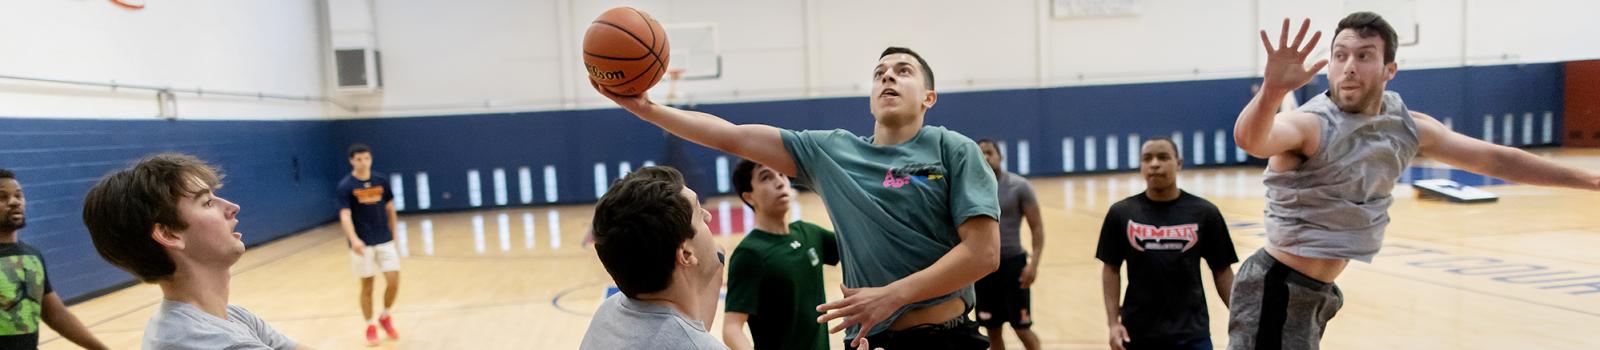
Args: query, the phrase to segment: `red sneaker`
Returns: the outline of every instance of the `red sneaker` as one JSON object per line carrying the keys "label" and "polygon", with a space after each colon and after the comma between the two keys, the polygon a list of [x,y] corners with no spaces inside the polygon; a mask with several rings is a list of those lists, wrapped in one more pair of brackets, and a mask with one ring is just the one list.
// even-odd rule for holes
{"label": "red sneaker", "polygon": [[381,315],[378,321],[380,325],[390,339],[397,339],[399,338],[398,334],[392,323],[390,315]]}
{"label": "red sneaker", "polygon": [[380,344],[378,336],[376,327],[372,325],[368,325],[366,329],[366,338],[368,346],[377,346]]}

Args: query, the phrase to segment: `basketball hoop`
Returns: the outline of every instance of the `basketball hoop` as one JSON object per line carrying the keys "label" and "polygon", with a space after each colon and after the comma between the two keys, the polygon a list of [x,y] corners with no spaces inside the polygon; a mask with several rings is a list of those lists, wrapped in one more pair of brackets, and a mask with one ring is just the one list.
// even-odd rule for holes
{"label": "basketball hoop", "polygon": [[669,82],[668,82],[667,105],[675,105],[677,97],[677,84],[685,70],[684,68],[674,68],[668,70],[668,76]]}

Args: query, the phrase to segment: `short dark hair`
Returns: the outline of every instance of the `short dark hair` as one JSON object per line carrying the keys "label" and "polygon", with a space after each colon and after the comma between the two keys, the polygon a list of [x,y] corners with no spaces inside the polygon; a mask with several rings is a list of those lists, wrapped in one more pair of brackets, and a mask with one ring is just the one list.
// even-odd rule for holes
{"label": "short dark hair", "polygon": [[180,199],[220,188],[222,175],[214,168],[193,156],[174,153],[162,153],[139,161],[131,167],[106,175],[87,194],[82,215],[93,244],[100,255],[109,262],[133,274],[142,281],[153,282],[172,275],[176,268],[173,261],[160,244],[151,238],[151,230],[158,225],[167,230],[180,231],[188,228],[179,211]]}
{"label": "short dark hair", "polygon": [[349,146],[347,150],[347,158],[352,158],[356,155],[360,153],[371,153],[371,148],[367,145],[363,143],[356,143]]}
{"label": "short dark hair", "polygon": [[1153,137],[1143,142],[1147,143],[1162,142],[1168,143],[1172,147],[1174,154],[1178,159],[1182,159],[1182,152],[1177,143],[1172,139],[1168,137]]}
{"label": "short dark hair", "polygon": [[982,145],[987,144],[995,148],[1000,155],[1002,159],[1006,158],[1004,151],[1000,146],[996,140],[986,138],[985,139],[981,139],[975,142],[981,149]]}
{"label": "short dark hair", "polygon": [[8,169],[0,168],[0,179],[11,179],[15,180],[16,176],[14,172]]}
{"label": "short dark hair", "polygon": [[652,166],[641,168],[612,184],[596,205],[593,223],[593,238],[595,250],[604,267],[622,293],[631,299],[640,294],[660,291],[669,287],[674,270],[676,252],[681,245],[696,234],[693,224],[694,206],[681,193],[685,186],[681,173],[671,167]]}
{"label": "short dark hair", "polygon": [[887,47],[880,56],[880,59],[893,54],[907,54],[915,58],[919,64],[925,77],[925,87],[929,90],[935,90],[935,77],[932,69],[924,59],[917,53],[909,48],[899,47]]}
{"label": "short dark hair", "polygon": [[1336,35],[1346,29],[1351,29],[1359,37],[1364,38],[1377,36],[1385,41],[1384,64],[1395,62],[1398,45],[1397,31],[1383,18],[1374,12],[1361,11],[1350,14],[1339,22],[1334,33]]}
{"label": "short dark hair", "polygon": [[754,173],[759,164],[747,159],[741,159],[735,166],[731,175],[731,181],[735,190],[735,193],[746,206],[753,209],[753,205],[749,202],[744,200],[742,196],[745,193],[753,192],[754,187],[753,183],[754,179]]}

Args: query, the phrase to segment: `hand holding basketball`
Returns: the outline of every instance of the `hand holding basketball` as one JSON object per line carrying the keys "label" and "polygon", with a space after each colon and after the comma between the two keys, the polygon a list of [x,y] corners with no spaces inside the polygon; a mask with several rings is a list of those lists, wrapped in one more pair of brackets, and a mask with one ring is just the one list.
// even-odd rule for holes
{"label": "hand holding basketball", "polygon": [[622,96],[608,90],[591,79],[591,85],[595,88],[597,92],[606,97],[624,109],[637,115],[640,115],[654,103],[649,98],[647,94],[640,94],[632,96]]}
{"label": "hand holding basketball", "polygon": [[1266,91],[1286,91],[1296,89],[1310,82],[1321,69],[1328,64],[1328,60],[1324,59],[1318,61],[1309,68],[1304,65],[1306,59],[1312,52],[1320,39],[1321,32],[1317,31],[1303,48],[1301,44],[1310,26],[1310,20],[1306,19],[1302,24],[1292,44],[1288,42],[1288,35],[1290,28],[1290,20],[1285,17],[1278,45],[1274,48],[1265,30],[1260,31],[1261,40],[1267,52],[1268,59],[1265,70],[1262,89]]}

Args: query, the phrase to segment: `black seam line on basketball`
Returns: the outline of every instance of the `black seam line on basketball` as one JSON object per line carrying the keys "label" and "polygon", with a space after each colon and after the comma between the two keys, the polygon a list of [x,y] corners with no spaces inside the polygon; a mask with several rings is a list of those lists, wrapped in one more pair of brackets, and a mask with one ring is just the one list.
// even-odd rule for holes
{"label": "black seam line on basketball", "polygon": [[[651,33],[652,41],[648,51],[656,57],[657,62],[661,65],[663,70],[666,70],[667,63],[662,60],[659,53],[654,45],[659,42],[666,44],[664,40],[659,39],[654,31],[654,26],[650,24],[655,22],[655,21],[636,9],[629,7],[628,8],[640,16],[640,18],[644,21],[647,28]],[[651,84],[653,87],[654,83]]]}
{"label": "black seam line on basketball", "polygon": [[[612,23],[601,20],[596,20],[592,23],[602,24],[613,27],[626,34],[630,37],[634,39],[637,43],[646,48],[648,51],[653,53],[654,47],[644,42],[637,36],[635,34],[620,26]],[[646,26],[648,27],[650,23],[646,22]]]}
{"label": "black seam line on basketball", "polygon": [[586,51],[582,52],[586,55],[604,59],[612,60],[627,61],[635,61],[644,59],[649,57],[651,54],[647,53],[638,57],[618,57],[608,56],[596,54]]}
{"label": "black seam line on basketball", "polygon": [[654,26],[651,25],[651,19],[636,9],[631,7],[626,7],[631,11],[638,15],[645,24],[645,27],[649,30],[651,34],[652,42],[647,46],[651,49],[648,51],[654,52],[656,49],[654,45],[658,41],[659,41],[654,30]]}
{"label": "black seam line on basketball", "polygon": [[[664,70],[666,65],[662,60],[659,54],[652,45],[644,43],[638,36],[616,24],[601,20],[595,20],[593,23],[603,24],[617,29],[635,40],[639,44],[647,49],[648,55],[654,55],[655,57],[656,64],[661,64]],[[651,27],[648,18],[645,23],[646,27]],[[646,71],[650,70],[648,66],[645,70]],[[653,28],[650,29],[653,34]]]}

